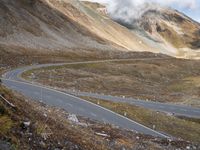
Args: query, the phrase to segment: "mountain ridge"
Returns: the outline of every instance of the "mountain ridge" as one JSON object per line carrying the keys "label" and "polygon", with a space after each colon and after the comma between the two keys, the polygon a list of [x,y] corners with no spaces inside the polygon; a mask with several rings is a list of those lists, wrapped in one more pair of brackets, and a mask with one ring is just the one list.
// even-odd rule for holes
{"label": "mountain ridge", "polygon": [[150,43],[159,46],[160,52],[173,56],[187,58],[199,58],[200,48],[200,24],[184,14],[174,9],[167,7],[161,6],[157,4],[151,4],[147,3],[143,6],[143,10],[139,16],[133,16],[121,14],[121,16],[116,16],[116,14],[120,14],[122,10],[116,10],[115,14],[108,14],[112,19],[123,26],[124,26],[130,30],[135,34],[139,34],[141,38],[144,41],[149,44]]}
{"label": "mountain ridge", "polygon": [[[162,32],[153,36],[141,26],[147,24],[143,21],[138,21],[137,30],[131,30],[122,24],[111,19],[106,13],[105,7],[103,5],[96,3],[95,6],[88,2],[84,2],[76,0],[27,0],[29,1],[21,0],[2,0],[1,2],[0,10],[3,17],[0,20],[1,29],[0,30],[0,44],[13,47],[24,47],[28,49],[32,49],[50,52],[55,51],[82,50],[80,49],[89,50],[118,51],[130,51],[139,52],[144,51],[156,53],[161,53],[176,57],[187,58],[200,58],[199,50],[194,51],[186,47],[176,48],[168,41],[165,38],[168,33]],[[195,41],[191,41],[190,43],[194,42],[193,45],[199,48],[199,43],[198,39]],[[199,37],[199,33],[197,32],[195,37]]]}

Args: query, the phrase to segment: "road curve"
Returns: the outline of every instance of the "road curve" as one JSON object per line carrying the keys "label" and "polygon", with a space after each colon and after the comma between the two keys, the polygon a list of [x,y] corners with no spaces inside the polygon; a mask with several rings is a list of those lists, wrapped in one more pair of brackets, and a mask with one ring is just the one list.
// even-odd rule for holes
{"label": "road curve", "polygon": [[[29,97],[34,100],[39,101],[51,106],[55,106],[64,109],[70,113],[86,117],[103,122],[116,125],[117,126],[126,129],[135,131],[141,133],[163,138],[167,138],[171,137],[163,133],[153,130],[145,126],[127,118],[100,106],[87,101],[66,93],[42,86],[41,86],[34,84],[29,83],[20,78],[21,73],[30,69],[51,66],[55,66],[67,64],[77,64],[77,62],[76,63],[69,63],[55,64],[35,65],[17,69],[10,71],[3,75],[2,81],[5,86],[11,89],[21,93],[26,96]],[[91,63],[89,62],[78,62],[79,63]]]}
{"label": "road curve", "polygon": [[[141,100],[136,99],[132,98],[125,98],[113,96],[103,95],[94,93],[80,92],[67,91],[68,94],[78,96],[86,96],[100,99],[105,100],[116,102],[122,102],[131,104],[146,108],[153,110],[169,113],[179,116],[182,116],[194,118],[200,118],[200,109],[188,106],[182,105],[169,104],[165,103],[156,102]],[[23,68],[20,68],[9,72],[5,74],[4,73],[4,78],[19,81],[26,81],[19,77],[23,72],[31,69],[44,67],[53,66],[59,66],[69,64],[78,64],[97,63],[111,62],[118,61],[138,60],[152,60],[152,58],[144,58],[145,59],[122,59],[118,60],[118,59],[109,60],[91,61],[79,62],[65,63],[53,64],[49,64],[35,65]],[[161,59],[159,58],[153,58],[154,59]]]}
{"label": "road curve", "polygon": [[[23,80],[20,76],[23,72],[32,69],[51,66],[59,66],[69,64],[97,63],[105,62],[118,61],[125,61],[123,60],[107,60],[103,61],[98,61],[76,62],[69,63],[49,64],[35,65],[16,69],[8,72],[3,75],[2,81],[7,87],[17,91],[35,100],[38,100],[52,106],[56,106],[67,110],[68,112],[87,117],[100,121],[117,125],[117,126],[128,129],[143,133],[161,137],[169,137],[164,134],[160,133],[131,120],[104,108],[86,101],[77,97],[76,96],[86,96],[107,100],[117,102],[123,102],[132,104],[159,111],[173,113],[177,115],[191,117],[196,118],[200,118],[200,109],[191,107],[169,104],[132,99],[133,98],[124,98],[97,94],[84,92],[69,92],[69,94],[65,92],[61,92],[53,89],[52,88],[42,87],[38,85],[29,83],[28,81]],[[72,95],[77,95],[73,96]]]}
{"label": "road curve", "polygon": [[95,98],[99,99],[104,100],[115,102],[121,102],[130,104],[146,108],[153,110],[159,111],[161,112],[170,113],[177,116],[182,116],[194,118],[200,118],[200,109],[198,108],[191,107],[183,105],[179,105],[171,104],[156,102],[142,100],[131,98],[126,98],[114,96],[98,94],[94,93],[83,92],[79,92],[67,91],[67,93],[77,96],[79,96]]}

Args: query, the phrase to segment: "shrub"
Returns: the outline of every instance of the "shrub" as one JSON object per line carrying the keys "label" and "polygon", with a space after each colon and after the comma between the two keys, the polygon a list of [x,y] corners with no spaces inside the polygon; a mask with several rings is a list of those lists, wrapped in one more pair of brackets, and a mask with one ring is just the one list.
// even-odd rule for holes
{"label": "shrub", "polygon": [[0,106],[0,115],[4,115],[6,111],[4,107],[1,105]]}

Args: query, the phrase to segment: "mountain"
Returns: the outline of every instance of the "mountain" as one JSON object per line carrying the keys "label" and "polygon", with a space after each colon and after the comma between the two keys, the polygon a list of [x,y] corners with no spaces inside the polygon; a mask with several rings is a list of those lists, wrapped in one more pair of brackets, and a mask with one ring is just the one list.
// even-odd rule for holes
{"label": "mountain", "polygon": [[[106,15],[114,19],[113,20],[129,29],[135,35],[139,36],[141,39],[141,41],[158,49],[157,53],[158,52],[164,53],[173,56],[187,58],[200,58],[200,24],[178,11],[168,7],[162,7],[156,4],[147,4],[149,3],[143,5],[143,10],[140,17],[133,17],[131,21],[130,18],[128,23],[126,19],[118,17],[117,16],[113,17],[111,13]],[[92,5],[92,8],[98,10],[100,9],[100,5],[95,4],[97,3],[90,4],[87,1],[86,5]],[[105,8],[102,5],[101,8]],[[117,11],[121,11],[119,8]],[[119,12],[114,12],[117,14]]]}
{"label": "mountain", "polygon": [[0,44],[16,46],[22,47],[26,47],[31,49],[54,50],[60,50],[70,48],[96,48],[105,49],[109,47],[109,42],[106,42],[103,38],[99,37],[83,26],[77,21],[84,22],[89,22],[87,17],[77,9],[69,2],[54,0],[2,0],[0,3],[0,11],[2,16],[0,20]]}
{"label": "mountain", "polygon": [[[181,37],[179,33],[178,23],[173,26],[169,25],[172,21],[166,21],[169,17],[174,21],[177,16],[170,16],[166,13],[165,15],[156,15],[156,24],[149,21],[143,19],[137,20],[137,23],[134,23],[135,28],[127,28],[123,23],[119,24],[119,21],[113,20],[108,16],[105,6],[97,3],[92,3],[75,0],[0,0],[0,12],[2,17],[0,19],[0,47],[9,47],[10,50],[17,46],[20,49],[48,52],[56,51],[83,50],[123,51],[145,51],[157,53],[162,53],[177,57],[195,58],[199,57],[198,52],[199,54],[199,25],[184,15],[180,16],[189,24],[183,24],[184,29],[183,31],[188,31],[188,34]],[[151,11],[144,13],[143,18],[151,16],[154,12]],[[180,43],[169,41],[171,40],[171,32],[174,33],[172,36]],[[192,27],[193,25],[195,33],[189,30],[187,26]],[[182,38],[186,39],[187,36],[187,43],[183,45]],[[150,34],[150,29],[155,30],[156,28],[156,33]],[[160,22],[159,16],[164,21]]]}
{"label": "mountain", "polygon": [[161,8],[157,9],[151,9],[145,12],[142,16],[142,17],[135,21],[133,25],[140,28],[143,31],[148,34],[148,36],[157,41],[164,43],[170,47],[172,47],[170,49],[180,56],[188,56],[193,54],[194,55],[198,55],[200,52],[200,24],[196,22],[190,18],[179,12],[175,10],[168,8]]}
{"label": "mountain", "polygon": [[123,50],[142,49],[147,49],[150,47],[144,44],[143,47],[138,43],[139,39],[138,37],[129,32],[129,30],[116,23],[110,19],[104,17],[94,11],[77,0],[0,0],[0,10],[2,16],[0,20],[0,44],[14,46],[27,47],[33,49],[51,50],[82,49],[98,49],[102,50],[119,49]]}

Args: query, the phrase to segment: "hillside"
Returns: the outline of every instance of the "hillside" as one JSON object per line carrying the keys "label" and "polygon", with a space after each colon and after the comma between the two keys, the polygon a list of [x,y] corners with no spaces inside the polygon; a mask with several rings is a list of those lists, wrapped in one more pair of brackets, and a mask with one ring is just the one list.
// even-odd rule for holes
{"label": "hillside", "polygon": [[[144,4],[144,10],[141,14],[141,16],[136,16],[132,18],[127,22],[127,18],[122,18],[119,16],[111,16],[114,14],[106,14],[111,17],[113,20],[131,30],[132,34],[137,35],[140,39],[139,43],[145,43],[155,48],[154,51],[166,54],[177,57],[190,58],[200,58],[200,33],[199,35],[200,29],[200,24],[183,14],[171,8],[166,7],[162,7],[157,5]],[[101,8],[103,9],[106,6],[102,6],[95,3],[89,2],[83,2],[87,5],[97,11]],[[114,13],[120,14],[120,9]]]}
{"label": "hillside", "polygon": [[[77,18],[80,17],[84,18],[86,22],[88,17],[84,17],[84,14],[82,14],[69,3],[62,3],[58,1],[36,0],[31,0],[27,1],[23,0],[2,0],[0,5],[0,9],[2,17],[0,21],[1,28],[0,29],[0,44],[5,45],[23,47],[31,49],[52,50],[60,50],[74,48],[93,48],[108,49],[109,46],[106,46],[106,41],[92,33],[80,24],[73,20],[70,15],[74,14]],[[66,15],[56,8],[60,6],[72,14]]]}
{"label": "hillside", "polygon": [[171,49],[177,49],[177,54],[181,56],[187,55],[188,51],[190,53],[191,51],[198,53],[200,52],[200,24],[196,22],[190,18],[179,12],[175,10],[168,8],[160,8],[156,10],[157,9],[151,9],[144,13],[141,18],[137,20],[134,22],[134,26],[138,26],[139,27],[146,32],[149,36],[155,40],[168,44],[174,48]]}
{"label": "hillside", "polygon": [[78,1],[70,0],[63,1],[57,0],[31,0],[27,1],[23,0],[1,0],[0,10],[3,17],[1,18],[0,23],[1,28],[0,31],[0,44],[5,45],[13,46],[26,47],[31,49],[52,50],[80,49],[95,49],[106,50],[115,49],[112,47],[116,47],[118,49],[146,49],[149,47],[145,44],[142,46],[140,45],[136,36],[131,33],[127,29],[108,19],[100,15],[91,9],[87,7]]}
{"label": "hillside", "polygon": [[3,49],[10,49],[14,52],[18,49],[24,50],[27,52],[31,51],[46,52],[48,53],[58,51],[83,51],[84,49],[86,54],[88,50],[115,51],[144,51],[167,54],[171,56],[189,58],[199,58],[199,41],[200,37],[199,33],[200,29],[199,24],[189,18],[178,12],[170,9],[159,10],[149,10],[144,13],[141,18],[128,25],[119,20],[115,20],[110,19],[104,6],[97,3],[81,2],[77,0],[2,0],[0,3],[0,11],[2,16],[0,20],[0,47],[7,47]]}
{"label": "hillside", "polygon": [[[50,107],[44,104],[31,101],[20,95],[19,94],[10,92],[0,85],[0,93],[3,94],[6,99],[14,105],[14,107],[9,106],[0,96],[0,149],[3,150],[30,150],[28,149],[37,150],[44,150],[49,149],[54,150],[58,149],[77,150],[93,150],[94,148],[97,150],[107,150],[114,149],[118,150],[122,149],[138,149],[142,147],[144,149],[148,148],[161,150],[164,149],[175,149],[179,148],[183,149],[186,147],[198,147],[198,145],[194,143],[181,140],[171,140],[156,138],[139,134],[129,131],[121,129],[115,127],[110,125],[97,122],[93,120],[88,119],[78,116],[77,117],[61,109],[53,107]],[[25,107],[29,109],[20,109]],[[74,117],[76,121],[73,120],[72,116]]]}

